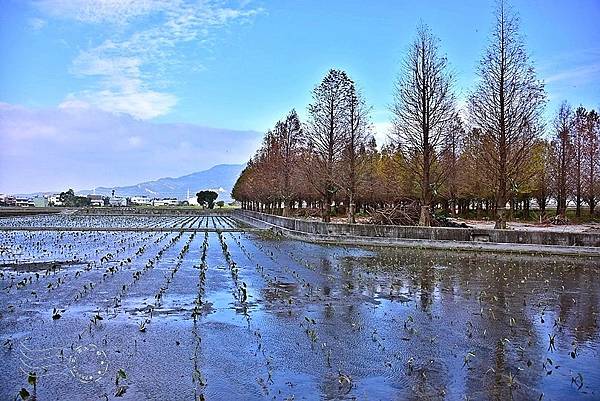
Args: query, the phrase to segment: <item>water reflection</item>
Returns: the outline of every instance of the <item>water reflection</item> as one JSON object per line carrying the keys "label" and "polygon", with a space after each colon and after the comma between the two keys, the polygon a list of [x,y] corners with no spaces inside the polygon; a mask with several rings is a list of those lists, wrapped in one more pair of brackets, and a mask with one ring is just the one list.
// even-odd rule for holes
{"label": "water reflection", "polygon": [[[477,399],[535,399],[560,396],[591,398],[597,397],[600,380],[598,309],[600,288],[596,279],[598,264],[593,261],[560,260],[526,257],[522,258],[492,255],[456,254],[409,251],[385,251],[362,263],[377,272],[377,281],[392,283],[387,296],[404,288],[419,307],[409,309],[413,331],[408,334],[411,354],[419,368],[411,381],[411,391],[418,398],[426,394],[434,400],[438,395],[464,392],[461,396]],[[391,316],[409,313],[392,303],[384,303],[381,307]],[[571,383],[580,374],[588,380],[580,390]],[[401,341],[391,329],[388,340]],[[374,320],[371,324],[386,325],[386,321]],[[554,335],[556,348],[548,346]],[[448,375],[435,375],[448,370]],[[580,363],[584,359],[592,364]],[[434,336],[436,341],[427,341]]]}

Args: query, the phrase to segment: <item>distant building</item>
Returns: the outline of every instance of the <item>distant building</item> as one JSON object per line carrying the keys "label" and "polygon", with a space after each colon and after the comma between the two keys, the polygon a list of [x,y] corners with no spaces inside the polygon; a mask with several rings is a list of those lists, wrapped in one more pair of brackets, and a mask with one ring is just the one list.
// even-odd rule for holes
{"label": "distant building", "polygon": [[122,197],[117,196],[113,196],[109,198],[109,205],[113,207],[116,207],[127,206],[127,199]]}
{"label": "distant building", "polygon": [[63,206],[63,204],[60,200],[60,195],[58,194],[53,194],[48,197],[48,202],[49,206]]}
{"label": "distant building", "polygon": [[91,195],[87,195],[87,197],[90,201],[90,206],[96,207],[100,207],[105,206],[105,199],[102,195],[98,195],[90,194]]}
{"label": "distant building", "polygon": [[176,198],[166,198],[162,199],[155,199],[152,201],[152,205],[155,206],[176,206],[180,203],[179,202]]}
{"label": "distant building", "polygon": [[152,206],[153,203],[151,199],[146,196],[134,196],[130,198],[130,203],[134,205],[141,206]]}
{"label": "distant building", "polygon": [[49,203],[48,198],[47,196],[37,196],[33,198],[33,203],[35,207],[48,207]]}
{"label": "distant building", "polygon": [[0,194],[0,206],[12,206],[12,207],[16,206],[16,198],[13,196],[8,195]]}
{"label": "distant building", "polygon": [[17,197],[15,206],[20,207],[34,207],[34,204],[32,200],[28,198],[22,197]]}
{"label": "distant building", "polygon": [[189,205],[196,206],[200,205],[199,204],[197,200],[197,197],[188,197],[187,200],[187,204]]}

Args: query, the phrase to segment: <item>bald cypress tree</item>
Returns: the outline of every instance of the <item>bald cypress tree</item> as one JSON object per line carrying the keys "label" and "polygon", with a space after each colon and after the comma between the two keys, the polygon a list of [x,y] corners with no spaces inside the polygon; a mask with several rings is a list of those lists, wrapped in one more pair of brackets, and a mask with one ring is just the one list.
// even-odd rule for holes
{"label": "bald cypress tree", "polygon": [[519,171],[526,164],[530,149],[540,130],[541,116],[545,102],[544,84],[538,80],[519,31],[519,21],[516,15],[510,11],[505,1],[500,0],[496,13],[496,22],[489,44],[479,65],[478,72],[479,78],[476,88],[469,98],[468,105],[471,124],[481,130],[480,166],[484,174],[494,181],[496,214],[496,228],[506,228],[505,208],[509,197],[510,189],[519,175]]}
{"label": "bald cypress tree", "polygon": [[278,156],[277,165],[273,167],[276,171],[278,177],[276,188],[279,193],[277,197],[283,201],[283,216],[289,216],[292,202],[299,192],[297,185],[298,179],[297,169],[299,160],[299,154],[303,144],[303,136],[301,122],[294,108],[284,119],[276,124],[274,131],[275,140],[277,144]]}
{"label": "bald cypress tree", "polygon": [[587,123],[584,136],[584,147],[583,166],[584,176],[583,181],[584,195],[584,199],[589,206],[590,216],[594,216],[596,205],[598,201],[598,195],[600,192],[600,187],[598,177],[600,174],[600,115],[594,110],[587,112]]}
{"label": "bald cypress tree", "polygon": [[371,139],[369,115],[370,108],[366,106],[365,102],[360,91],[352,84],[349,89],[346,113],[346,128],[345,143],[342,161],[342,180],[348,199],[348,223],[355,223],[355,204],[358,188],[365,177],[366,148],[368,143]]}
{"label": "bald cypress tree", "polygon": [[554,135],[551,142],[552,150],[552,176],[554,189],[557,201],[557,215],[564,219],[566,215],[567,203],[570,194],[573,181],[572,171],[575,153],[572,140],[573,122],[573,114],[571,109],[567,102],[563,102],[560,106],[554,120]]}
{"label": "bald cypress tree", "polygon": [[323,209],[322,214],[323,221],[330,221],[331,207],[334,197],[340,189],[340,178],[339,169],[346,143],[347,129],[347,115],[348,107],[351,101],[351,89],[354,84],[344,71],[332,69],[327,74],[319,85],[314,88],[312,93],[313,101],[308,107],[309,118],[306,131],[306,142],[309,154],[305,159],[306,175],[308,180],[316,191],[322,196]]}
{"label": "bald cypress tree", "polygon": [[405,161],[405,168],[410,169],[418,181],[420,192],[421,213],[419,225],[431,226],[430,209],[433,199],[433,188],[437,187],[443,177],[440,171],[435,169],[439,154],[442,149],[451,124],[456,116],[454,95],[452,91],[452,76],[448,70],[447,60],[439,51],[438,40],[425,25],[418,28],[416,39],[412,44],[404,61],[395,89],[395,101],[392,107],[394,118],[394,132]]}

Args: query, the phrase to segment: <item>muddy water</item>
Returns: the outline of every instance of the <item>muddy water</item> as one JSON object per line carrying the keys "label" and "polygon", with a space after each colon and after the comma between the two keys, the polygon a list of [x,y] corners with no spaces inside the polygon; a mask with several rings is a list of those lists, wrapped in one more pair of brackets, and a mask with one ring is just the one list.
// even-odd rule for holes
{"label": "muddy water", "polygon": [[[54,232],[6,232],[0,241],[2,269],[0,284],[0,356],[0,399],[13,399],[22,388],[34,393],[26,373],[37,373],[35,392],[39,400],[148,399],[162,400],[345,399],[351,400],[460,399],[600,399],[600,340],[598,316],[600,305],[599,262],[592,260],[317,245],[244,233],[170,233]],[[164,226],[232,227],[238,224],[225,216],[193,221],[160,221]],[[61,265],[59,269],[40,270],[44,263]],[[84,224],[123,224],[93,220]]]}

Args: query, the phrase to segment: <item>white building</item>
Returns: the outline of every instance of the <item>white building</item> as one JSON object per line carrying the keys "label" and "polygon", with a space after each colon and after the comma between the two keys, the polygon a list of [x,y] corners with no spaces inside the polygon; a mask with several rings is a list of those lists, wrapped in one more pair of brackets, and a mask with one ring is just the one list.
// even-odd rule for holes
{"label": "white building", "polygon": [[200,205],[199,204],[197,200],[197,197],[188,197],[187,200],[188,205],[196,206]]}
{"label": "white building", "polygon": [[151,199],[146,196],[131,196],[130,201],[133,205],[146,206],[151,206],[153,203]]}
{"label": "white building", "polygon": [[53,194],[48,197],[48,202],[49,206],[63,206],[63,204],[60,200],[60,195],[58,194]]}
{"label": "white building", "polygon": [[32,200],[28,198],[22,197],[16,197],[16,206],[19,207],[34,207],[34,204]]}
{"label": "white building", "polygon": [[104,198],[102,195],[98,195],[92,194],[91,195],[87,195],[87,197],[90,201],[90,206],[95,207],[100,207],[104,206]]}
{"label": "white building", "polygon": [[127,199],[122,197],[114,196],[109,198],[109,205],[112,206],[116,207],[127,206]]}
{"label": "white building", "polygon": [[5,206],[16,206],[16,198],[13,196],[2,194],[0,194],[0,205]]}
{"label": "white building", "polygon": [[162,199],[155,199],[152,201],[152,205],[155,206],[177,206],[179,202],[176,198],[166,198]]}

